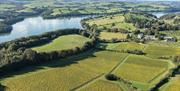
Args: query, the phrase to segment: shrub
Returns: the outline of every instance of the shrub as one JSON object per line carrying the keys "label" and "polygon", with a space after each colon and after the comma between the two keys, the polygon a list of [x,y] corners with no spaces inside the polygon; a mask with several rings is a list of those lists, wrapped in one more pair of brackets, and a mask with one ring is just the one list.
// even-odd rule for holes
{"label": "shrub", "polygon": [[116,81],[119,79],[116,75],[112,74],[107,74],[105,77],[107,80]]}

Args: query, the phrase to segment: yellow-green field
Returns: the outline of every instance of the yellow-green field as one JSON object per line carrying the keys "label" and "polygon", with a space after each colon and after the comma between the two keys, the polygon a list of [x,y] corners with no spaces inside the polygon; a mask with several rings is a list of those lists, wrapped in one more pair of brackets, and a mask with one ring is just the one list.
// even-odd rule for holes
{"label": "yellow-green field", "polygon": [[[46,65],[35,67],[31,67],[27,69],[24,69],[24,74],[17,75],[1,80],[1,83],[8,88],[7,91],[68,91],[90,80],[103,73],[107,73],[111,70],[127,56],[127,54],[123,54],[119,53],[104,51],[92,53],[94,52],[90,51],[89,52],[70,58],[68,58],[63,60],[53,61],[53,63],[49,63]],[[35,71],[27,73],[28,71],[26,70],[30,69],[35,70]]]}
{"label": "yellow-green field", "polygon": [[105,32],[101,32],[100,35],[100,39],[102,39],[103,41],[103,39],[107,40],[116,39],[126,39],[127,38],[127,34],[117,33]]}
{"label": "yellow-green field", "polygon": [[65,36],[61,36],[57,38],[51,42],[45,45],[40,46],[32,48],[34,50],[38,52],[48,52],[58,50],[64,50],[73,48],[78,47],[79,47],[83,46],[85,42],[89,41],[91,40],[87,38],[79,35],[63,35]]}
{"label": "yellow-green field", "polygon": [[[136,82],[141,83],[143,86],[142,87],[140,86],[142,89],[146,89],[146,91],[154,80],[159,79],[160,76],[167,71],[169,67],[167,66],[169,65],[167,61],[160,60],[154,59],[149,58],[144,56],[130,55],[122,66],[118,67],[120,68],[114,72],[116,75],[125,79],[132,81],[133,83]],[[145,85],[146,87],[144,87]]]}
{"label": "yellow-green field", "polygon": [[121,87],[119,86],[120,85],[109,81],[108,81],[100,79],[101,80],[99,80],[88,86],[80,90],[81,91],[123,91]]}
{"label": "yellow-green field", "polygon": [[153,46],[149,45],[145,50],[145,54],[146,52],[148,57],[149,56],[155,58],[161,57],[164,56],[169,56],[180,55],[180,48],[167,47],[159,46]]}
{"label": "yellow-green field", "polygon": [[[97,18],[86,21],[86,23],[90,25],[90,26],[94,24],[95,24],[99,27],[97,28],[103,29],[103,27],[109,28],[113,28],[111,27],[115,28],[119,28],[129,30],[135,30],[136,28],[137,27],[133,26],[134,25],[130,23],[126,23],[124,20],[124,16],[120,14],[118,15],[110,16],[100,17],[102,18]],[[112,26],[113,22],[115,24],[116,25]]]}
{"label": "yellow-green field", "polygon": [[169,81],[166,85],[165,83],[165,87],[164,85],[160,90],[161,91],[180,91],[180,75],[176,75],[178,76],[171,78],[170,83]]}
{"label": "yellow-green field", "polygon": [[147,46],[145,44],[141,44],[133,42],[123,42],[121,43],[109,43],[107,47],[107,49],[116,50],[128,50],[126,49],[131,50],[142,50]]}

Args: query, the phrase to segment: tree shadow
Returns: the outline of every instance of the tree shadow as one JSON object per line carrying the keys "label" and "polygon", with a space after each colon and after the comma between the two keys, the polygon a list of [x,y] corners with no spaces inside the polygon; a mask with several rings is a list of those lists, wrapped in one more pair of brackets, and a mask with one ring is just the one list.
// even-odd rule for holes
{"label": "tree shadow", "polygon": [[64,67],[69,66],[73,64],[77,64],[84,59],[90,58],[93,57],[97,57],[93,54],[96,52],[98,52],[98,50],[89,50],[89,51],[79,54],[69,57],[58,60],[51,61],[39,64],[39,65],[25,67],[20,69],[9,72],[6,72],[8,73],[2,75],[1,73],[0,75],[0,79],[8,78],[9,77],[13,77],[15,76],[24,74],[37,71],[38,70],[45,69],[46,67],[55,68],[60,67]]}
{"label": "tree shadow", "polygon": [[0,84],[0,91],[5,91],[5,90],[7,87]]}

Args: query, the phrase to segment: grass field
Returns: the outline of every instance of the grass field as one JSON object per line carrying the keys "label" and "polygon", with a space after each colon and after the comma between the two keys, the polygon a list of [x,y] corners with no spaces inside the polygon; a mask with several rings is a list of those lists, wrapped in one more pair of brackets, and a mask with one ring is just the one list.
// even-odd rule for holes
{"label": "grass field", "polygon": [[87,38],[79,35],[64,35],[66,36],[61,36],[49,43],[45,45],[40,46],[32,48],[34,50],[38,52],[46,52],[58,50],[64,50],[73,48],[78,47],[84,46],[83,45],[84,43],[90,40],[90,39]]}
{"label": "grass field", "polygon": [[[88,23],[91,27],[91,25],[96,24],[97,25],[99,29],[103,29],[104,27],[109,28],[115,27],[113,28],[119,28],[131,30],[135,30],[136,28],[137,27],[133,26],[134,25],[130,23],[126,23],[124,20],[124,16],[120,14],[121,15],[107,16],[99,18],[92,19],[85,22]],[[115,24],[116,25],[112,26],[113,22]]]}
{"label": "grass field", "polygon": [[166,84],[164,84],[166,85],[161,88],[160,87],[160,91],[179,91],[180,89],[180,82],[179,84],[180,80],[180,75],[176,75],[178,76],[171,78],[170,82],[169,82]]}
{"label": "grass field", "polygon": [[161,78],[161,77],[168,69],[168,62],[162,61],[163,60],[152,59],[144,56],[130,55],[123,65],[119,67],[120,68],[113,73],[116,74],[118,76],[128,80],[132,81],[134,86],[138,86],[137,87],[145,90],[149,89],[150,86],[151,88],[153,84],[154,86],[154,81],[156,81]]}
{"label": "grass field", "polygon": [[[102,52],[98,52],[92,53],[94,52],[88,52],[74,57],[52,62],[45,65],[45,64],[41,66],[36,67],[32,67],[22,70],[25,71],[24,74],[17,75],[1,80],[1,81],[4,86],[7,86],[8,90],[6,91],[68,91],[86,82],[103,73],[108,73],[113,68],[127,56],[127,54],[115,53],[116,52],[100,51]],[[36,71],[29,72],[28,69],[34,70]]]}
{"label": "grass field", "polygon": [[121,87],[117,84],[109,81],[100,79],[100,80],[97,81],[90,85],[85,88],[84,88],[79,91],[123,91]]}
{"label": "grass field", "polygon": [[180,55],[180,48],[167,47],[159,46],[151,46],[151,45],[147,47],[145,51],[146,54],[147,52],[147,56],[149,56],[155,58],[161,57],[164,56],[169,56]]}
{"label": "grass field", "polygon": [[107,40],[116,39],[126,39],[127,38],[127,34],[117,33],[105,32],[101,32],[100,35],[100,39],[102,39],[103,41],[103,39]]}
{"label": "grass field", "polygon": [[107,45],[107,49],[116,50],[128,50],[126,49],[131,50],[142,50],[147,46],[145,44],[141,44],[133,42],[123,42],[121,43],[110,43]]}

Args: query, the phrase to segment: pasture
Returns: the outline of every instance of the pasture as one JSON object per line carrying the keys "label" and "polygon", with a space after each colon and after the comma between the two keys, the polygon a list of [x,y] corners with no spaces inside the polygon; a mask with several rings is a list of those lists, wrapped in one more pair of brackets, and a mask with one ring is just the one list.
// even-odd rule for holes
{"label": "pasture", "polygon": [[[114,68],[117,64],[122,62],[122,60],[128,55],[126,54],[118,53],[106,51],[95,52],[93,51],[88,51],[88,52],[71,57],[61,60],[54,61],[51,63],[43,64],[40,66],[30,67],[23,70],[23,72],[19,72],[19,75],[15,75],[1,80],[2,85],[6,86],[8,88],[7,91],[68,91],[81,85],[86,82],[95,78],[103,73],[107,73]],[[103,84],[107,86],[110,83],[105,83]],[[111,88],[117,88],[117,86],[116,85]],[[35,71],[30,71],[30,70],[34,70]]]}
{"label": "pasture", "polygon": [[47,44],[40,46],[39,46],[32,48],[34,50],[38,52],[48,52],[58,50],[64,50],[73,48],[78,47],[79,47],[83,46],[85,42],[89,41],[91,40],[87,38],[80,35],[63,35],[65,36],[61,36],[55,39],[51,42]]}
{"label": "pasture", "polygon": [[99,38],[102,40],[106,40],[119,39],[126,39],[127,38],[127,34],[118,33],[106,32],[101,32]]}

